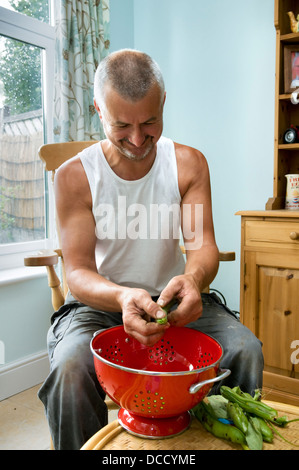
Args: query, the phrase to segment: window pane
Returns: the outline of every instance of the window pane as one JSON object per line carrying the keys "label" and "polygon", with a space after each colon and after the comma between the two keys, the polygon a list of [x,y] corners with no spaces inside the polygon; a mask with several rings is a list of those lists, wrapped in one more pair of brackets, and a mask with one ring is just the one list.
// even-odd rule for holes
{"label": "window pane", "polygon": [[45,238],[45,221],[44,198],[45,186],[43,165],[38,156],[38,149],[43,142],[42,83],[42,49],[22,42],[0,36],[0,244],[31,241]]}
{"label": "window pane", "polygon": [[49,4],[50,0],[0,0],[0,6],[1,6],[26,15],[45,22],[49,23]]}

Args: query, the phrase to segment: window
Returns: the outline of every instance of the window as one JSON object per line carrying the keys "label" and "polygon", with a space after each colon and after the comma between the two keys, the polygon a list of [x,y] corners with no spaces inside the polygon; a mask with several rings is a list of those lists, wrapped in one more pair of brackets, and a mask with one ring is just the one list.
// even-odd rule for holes
{"label": "window", "polygon": [[25,15],[36,19],[45,22],[50,23],[50,2],[47,0],[0,0],[0,6],[4,7],[16,12],[20,12]]}
{"label": "window", "polygon": [[47,181],[42,164],[38,156],[38,148],[52,136],[52,114],[50,105],[53,101],[51,84],[54,79],[54,28],[48,23],[50,18],[48,0],[0,0],[0,202],[0,269],[22,266],[24,253],[47,247],[51,232],[47,215],[54,202],[48,200]]}

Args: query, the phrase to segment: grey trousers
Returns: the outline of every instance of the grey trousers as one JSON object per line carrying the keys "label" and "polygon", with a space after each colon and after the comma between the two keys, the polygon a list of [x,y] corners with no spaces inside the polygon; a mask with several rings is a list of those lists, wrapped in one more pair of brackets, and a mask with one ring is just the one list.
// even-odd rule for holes
{"label": "grey trousers", "polygon": [[[79,450],[86,441],[98,431],[107,424],[108,415],[105,401],[105,394],[100,386],[95,373],[92,353],[90,349],[90,342],[93,335],[98,330],[122,324],[122,317],[120,313],[99,312],[81,304],[74,302],[65,305],[52,316],[52,324],[48,333],[48,350],[50,362],[50,373],[37,394],[44,405],[55,450]],[[220,386],[225,384],[231,387],[239,385],[243,391],[253,393],[255,389],[262,387],[262,377],[264,364],[261,343],[234,315],[220,300],[215,294],[203,294],[203,313],[201,319],[186,326],[201,331],[211,336],[219,342],[223,349],[223,356],[220,367],[231,369],[231,375],[222,381],[214,385],[210,393],[219,393]]]}

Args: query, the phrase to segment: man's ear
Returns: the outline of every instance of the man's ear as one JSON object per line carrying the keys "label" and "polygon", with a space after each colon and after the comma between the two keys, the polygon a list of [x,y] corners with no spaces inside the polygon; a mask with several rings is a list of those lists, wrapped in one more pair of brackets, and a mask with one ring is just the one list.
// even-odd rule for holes
{"label": "man's ear", "polygon": [[163,109],[165,104],[166,98],[166,92],[165,90],[163,99],[162,104],[162,109]]}
{"label": "man's ear", "polygon": [[102,120],[102,113],[95,99],[94,100],[94,106],[98,113],[101,120]]}

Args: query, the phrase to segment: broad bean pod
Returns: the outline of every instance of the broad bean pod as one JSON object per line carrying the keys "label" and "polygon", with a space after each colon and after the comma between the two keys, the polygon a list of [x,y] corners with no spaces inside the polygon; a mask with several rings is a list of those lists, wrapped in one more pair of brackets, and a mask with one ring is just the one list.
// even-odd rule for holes
{"label": "broad bean pod", "polygon": [[285,422],[285,417],[278,418],[278,412],[274,409],[265,404],[260,401],[255,400],[246,396],[244,397],[234,392],[233,390],[226,386],[222,386],[220,389],[222,396],[231,402],[236,403],[245,411],[253,414],[267,420],[283,425]]}
{"label": "broad bean pod", "polygon": [[244,450],[249,450],[244,434],[236,427],[229,424],[226,424],[212,417],[203,401],[192,410],[198,420],[202,423],[206,430],[213,434],[216,437],[220,438],[225,439],[234,443],[241,445]]}
{"label": "broad bean pod", "polygon": [[236,427],[246,435],[246,434],[248,430],[248,420],[241,407],[236,403],[228,402],[227,404],[227,408],[228,416],[233,422]]}

